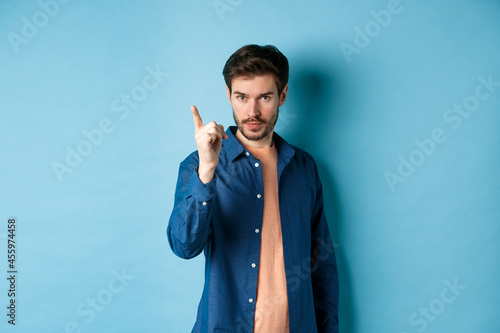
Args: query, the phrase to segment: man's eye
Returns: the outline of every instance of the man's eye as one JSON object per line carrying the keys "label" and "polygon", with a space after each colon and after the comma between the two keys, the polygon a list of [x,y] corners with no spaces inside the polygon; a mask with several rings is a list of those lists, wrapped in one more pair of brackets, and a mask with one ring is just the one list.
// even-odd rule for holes
{"label": "man's eye", "polygon": [[262,99],[266,101],[267,100],[269,100],[269,96],[262,96]]}
{"label": "man's eye", "polygon": [[245,98],[246,97],[239,95],[241,96],[238,96],[239,101],[240,100],[244,100]]}

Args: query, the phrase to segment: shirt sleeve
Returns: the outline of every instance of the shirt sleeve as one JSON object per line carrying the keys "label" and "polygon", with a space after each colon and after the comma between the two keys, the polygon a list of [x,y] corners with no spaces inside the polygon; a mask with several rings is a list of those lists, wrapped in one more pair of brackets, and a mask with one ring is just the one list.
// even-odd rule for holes
{"label": "shirt sleeve", "polygon": [[206,244],[211,233],[210,221],[211,219],[211,208],[213,200],[216,194],[216,175],[211,182],[203,184],[199,178],[197,171],[198,165],[198,153],[194,152],[180,164],[178,179],[175,192],[174,207],[168,223],[167,232],[168,241],[173,252],[178,256],[185,259],[189,259],[195,257],[202,252]]}
{"label": "shirt sleeve", "polygon": [[324,211],[324,207],[322,186],[316,164],[314,164],[314,171],[316,178],[316,198],[312,218],[312,245],[311,249],[312,267],[312,279],[315,308],[317,327],[319,333],[339,333],[338,320],[338,308],[339,290],[337,266],[334,248],[326,218]]}

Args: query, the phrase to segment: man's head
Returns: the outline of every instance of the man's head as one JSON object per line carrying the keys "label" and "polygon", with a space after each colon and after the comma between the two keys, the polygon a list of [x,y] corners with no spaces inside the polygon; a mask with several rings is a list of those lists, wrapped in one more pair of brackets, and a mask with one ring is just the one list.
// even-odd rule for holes
{"label": "man's head", "polygon": [[269,46],[247,45],[236,51],[227,61],[223,71],[229,101],[233,109],[233,115],[239,131],[237,137],[245,141],[244,143],[260,146],[261,144],[266,145],[272,143],[272,135],[278,116],[279,108],[285,101],[288,89],[288,60],[275,46]]}
{"label": "man's head", "polygon": [[225,82],[231,93],[232,89],[232,79],[243,76],[252,77],[270,73],[274,75],[279,96],[288,82],[289,74],[289,67],[287,58],[273,45],[262,46],[251,44],[242,47],[230,56],[225,65],[223,71]]}

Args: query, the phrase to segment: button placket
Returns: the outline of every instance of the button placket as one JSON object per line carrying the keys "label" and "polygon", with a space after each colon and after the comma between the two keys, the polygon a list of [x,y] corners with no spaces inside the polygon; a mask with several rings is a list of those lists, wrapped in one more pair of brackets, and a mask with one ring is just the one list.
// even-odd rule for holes
{"label": "button placket", "polygon": [[[257,266],[256,262],[253,262],[250,264],[251,268],[255,269]],[[255,228],[254,230],[255,234],[259,234],[260,233],[260,229],[259,228]],[[259,162],[255,162],[254,165],[255,168],[257,168],[261,165],[260,164]],[[259,199],[263,198],[261,193],[257,193],[256,196]],[[248,301],[250,304],[254,303],[254,299],[253,298],[249,298]],[[250,152],[246,152],[246,156],[250,156]]]}

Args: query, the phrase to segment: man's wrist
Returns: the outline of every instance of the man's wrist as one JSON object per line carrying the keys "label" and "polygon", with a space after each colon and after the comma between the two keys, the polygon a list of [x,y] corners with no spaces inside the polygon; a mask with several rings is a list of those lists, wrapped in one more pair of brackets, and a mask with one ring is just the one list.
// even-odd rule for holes
{"label": "man's wrist", "polygon": [[214,179],[215,168],[209,168],[205,167],[202,165],[200,165],[198,169],[198,176],[200,180],[204,185]]}

